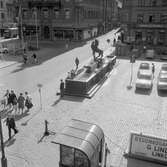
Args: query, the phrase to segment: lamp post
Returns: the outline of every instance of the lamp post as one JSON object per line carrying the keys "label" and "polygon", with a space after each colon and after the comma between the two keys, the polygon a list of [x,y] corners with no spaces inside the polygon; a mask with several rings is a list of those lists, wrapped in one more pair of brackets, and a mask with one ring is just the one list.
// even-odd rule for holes
{"label": "lamp post", "polygon": [[5,156],[4,146],[3,139],[2,125],[1,120],[1,115],[0,117],[0,133],[1,147],[1,151],[2,155],[1,160],[1,166],[3,167],[7,167],[7,160]]}
{"label": "lamp post", "polygon": [[38,50],[39,45],[38,40],[38,26],[37,13],[38,11],[37,10],[39,9],[35,8],[35,18],[36,32],[36,46]]}
{"label": "lamp post", "polygon": [[40,108],[42,112],[42,98],[41,89],[43,85],[41,84],[37,84],[38,89],[40,98]]}

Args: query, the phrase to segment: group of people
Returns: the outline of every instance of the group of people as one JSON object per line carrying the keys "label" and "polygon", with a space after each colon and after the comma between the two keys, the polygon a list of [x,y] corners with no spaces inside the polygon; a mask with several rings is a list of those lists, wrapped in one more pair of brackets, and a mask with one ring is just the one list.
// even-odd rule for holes
{"label": "group of people", "polygon": [[32,58],[33,59],[33,63],[36,63],[34,64],[38,63],[38,61],[37,56],[34,52],[31,57],[27,57],[29,56],[24,52],[23,57],[24,64],[27,64],[29,58]]}
{"label": "group of people", "polygon": [[13,110],[16,112],[17,112],[17,110],[23,114],[25,107],[27,108],[27,111],[29,111],[29,109],[33,107],[32,99],[31,98],[28,93],[29,92],[25,92],[25,96],[23,96],[23,93],[20,93],[18,97],[16,95],[14,91],[15,90],[8,91],[10,90],[6,90],[6,92],[4,96],[4,109]]}

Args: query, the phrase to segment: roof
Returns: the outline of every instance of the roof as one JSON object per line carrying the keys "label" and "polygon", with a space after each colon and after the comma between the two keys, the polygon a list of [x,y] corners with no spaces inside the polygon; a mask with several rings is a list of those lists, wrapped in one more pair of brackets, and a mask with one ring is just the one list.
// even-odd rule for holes
{"label": "roof", "polygon": [[80,150],[86,154],[89,159],[93,156],[94,152],[96,152],[97,147],[100,142],[103,137],[104,139],[104,134],[101,128],[95,124],[89,123],[84,121],[73,119],[72,119],[69,124],[69,125],[65,127],[61,133],[57,135],[54,141],[52,141],[52,143],[59,144],[71,147]]}

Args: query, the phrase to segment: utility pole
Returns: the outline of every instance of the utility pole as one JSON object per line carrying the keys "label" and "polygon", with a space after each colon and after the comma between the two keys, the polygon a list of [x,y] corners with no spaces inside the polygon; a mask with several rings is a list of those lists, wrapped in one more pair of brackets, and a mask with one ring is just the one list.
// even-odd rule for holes
{"label": "utility pole", "polygon": [[1,120],[1,115],[0,117],[0,133],[1,147],[1,151],[2,155],[1,160],[1,166],[3,167],[7,167],[7,160],[5,156],[4,146],[3,139],[2,125]]}
{"label": "utility pole", "polygon": [[24,40],[23,29],[22,16],[22,0],[19,0],[19,22],[20,28],[21,38],[21,42],[22,50],[24,50]]}
{"label": "utility pole", "polygon": [[38,15],[36,14],[38,14],[37,11],[38,13],[38,9],[36,7],[35,14],[35,18],[36,32],[36,44],[37,50],[39,46],[38,37],[38,21],[37,18],[38,20]]}

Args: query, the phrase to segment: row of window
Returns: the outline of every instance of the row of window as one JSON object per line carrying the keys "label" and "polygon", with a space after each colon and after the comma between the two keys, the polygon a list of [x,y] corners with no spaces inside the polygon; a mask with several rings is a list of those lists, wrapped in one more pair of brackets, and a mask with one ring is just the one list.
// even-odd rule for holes
{"label": "row of window", "polygon": [[167,0],[138,0],[138,5],[139,7],[150,6],[154,7],[159,6],[167,6]]}
{"label": "row of window", "polygon": [[[91,9],[86,9],[84,10],[78,10],[78,15],[80,15],[84,17],[85,18],[98,18],[100,14],[100,11],[95,10]],[[60,10],[55,8],[53,11],[53,15],[55,18],[59,18],[60,16],[64,15],[65,18],[68,19],[71,17],[71,12],[73,12],[69,9],[64,9],[63,13],[61,9],[61,12]],[[46,8],[45,7],[42,11],[42,13],[44,18],[48,18],[50,14],[49,15],[49,10]],[[29,14],[27,13],[29,13],[28,9],[23,9],[22,15],[24,19],[29,18]],[[33,13],[31,15],[34,19],[36,16],[36,10],[33,9],[31,12]]]}
{"label": "row of window", "polygon": [[[159,23],[166,24],[167,22],[167,14],[161,14],[159,18],[158,15],[149,15],[147,21],[147,23]],[[137,23],[143,23],[145,22],[144,19],[145,21],[144,16],[143,14],[138,14],[137,17]]]}

